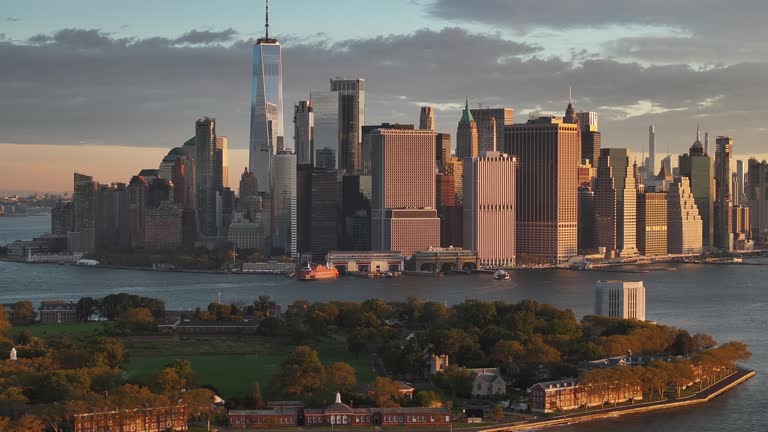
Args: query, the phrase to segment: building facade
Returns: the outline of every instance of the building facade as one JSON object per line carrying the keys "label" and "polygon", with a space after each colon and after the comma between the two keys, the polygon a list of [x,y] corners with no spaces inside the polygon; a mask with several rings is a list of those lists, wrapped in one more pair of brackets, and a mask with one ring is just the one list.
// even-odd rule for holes
{"label": "building facade", "polygon": [[688,154],[681,155],[679,159],[679,170],[680,176],[689,178],[692,192],[702,219],[702,241],[704,248],[710,248],[714,247],[714,215],[715,185],[713,165],[712,160],[705,151],[704,147],[699,138],[699,134],[697,130],[697,139],[690,148]]}
{"label": "building facade", "polygon": [[297,155],[297,164],[314,164],[314,113],[311,101],[307,100],[297,102],[299,103],[294,106],[294,149]]}
{"label": "building facade", "polygon": [[456,156],[461,160],[478,156],[479,146],[478,126],[469,108],[468,101],[467,99],[461,118],[458,123],[457,133]]}
{"label": "building facade", "polygon": [[340,139],[339,132],[341,127],[339,113],[340,93],[331,91],[326,92],[311,92],[310,97],[314,115],[314,136],[315,166],[318,168],[334,170],[339,168]]}
{"label": "building facade", "polygon": [[216,179],[216,153],[217,149],[216,122],[214,118],[204,117],[196,121],[195,126],[196,130],[195,141],[196,157],[195,155],[196,167],[195,171],[196,199],[201,232],[206,236],[217,236],[216,213],[216,194],[219,183]]}
{"label": "building facade", "polygon": [[637,255],[636,239],[637,225],[636,205],[637,194],[633,167],[630,162],[631,156],[630,150],[625,148],[605,148],[601,150],[595,185],[596,215],[596,247],[605,247],[608,254],[623,257]]}
{"label": "building facade", "polygon": [[646,303],[645,288],[642,281],[633,282],[625,281],[597,281],[595,285],[595,304],[594,313],[598,316],[605,316],[613,318],[628,319],[632,319],[644,321],[646,317]]}
{"label": "building facade", "polygon": [[578,254],[578,192],[575,184],[580,156],[579,130],[576,124],[565,124],[558,117],[542,117],[523,124],[517,124],[505,128],[505,151],[519,160],[517,187],[517,243],[516,252],[519,260],[524,255],[534,260],[552,263],[564,262]]}
{"label": "building facade", "polygon": [[750,211],[750,229],[753,238],[759,241],[765,241],[768,236],[768,164],[765,160],[761,162],[751,157],[748,161],[747,183],[745,187],[745,193]]}
{"label": "building facade", "polygon": [[180,247],[182,243],[182,209],[168,201],[162,201],[158,207],[154,208],[147,208],[144,213],[145,218],[144,227],[144,248],[152,250],[173,249]]}
{"label": "building facade", "polygon": [[687,177],[683,177],[670,184],[668,195],[668,232],[668,254],[698,254],[702,252],[703,246],[703,240],[700,234],[703,224],[696,201],[690,187],[690,181]]}
{"label": "building facade", "polygon": [[274,169],[272,204],[272,244],[273,250],[286,256],[294,256],[297,251],[297,204],[296,200],[297,194],[296,187],[297,175],[296,154],[285,151],[274,155],[272,165]]}
{"label": "building facade", "polygon": [[496,151],[503,152],[504,138],[504,127],[514,125],[514,110],[511,108],[478,108],[469,110],[477,123],[478,131],[479,152],[478,156],[482,156],[482,151]]}
{"label": "building facade", "polygon": [[340,146],[339,163],[339,168],[350,174],[359,172],[361,159],[360,153],[362,134],[362,127],[365,123],[365,80],[360,78],[348,79],[338,77],[330,80],[330,90],[338,93],[339,103],[338,109]]}
{"label": "building facade", "polygon": [[733,138],[725,136],[720,136],[716,138],[716,148],[714,169],[715,173],[714,231],[714,242],[716,248],[729,251],[733,249],[732,213],[734,190],[732,186],[731,165],[733,157]]}
{"label": "building facade", "polygon": [[429,106],[424,106],[420,108],[420,113],[419,130],[430,130],[435,131],[435,116],[433,107]]}
{"label": "building facade", "polygon": [[667,200],[668,196],[667,192],[642,192],[637,194],[637,246],[640,254],[647,256],[664,255],[668,254],[668,209]]}
{"label": "building facade", "polygon": [[498,152],[486,152],[485,156],[465,159],[464,200],[463,207],[463,246],[470,250],[476,251],[480,265],[486,267],[511,267],[515,265],[516,255],[516,199],[517,159]]}

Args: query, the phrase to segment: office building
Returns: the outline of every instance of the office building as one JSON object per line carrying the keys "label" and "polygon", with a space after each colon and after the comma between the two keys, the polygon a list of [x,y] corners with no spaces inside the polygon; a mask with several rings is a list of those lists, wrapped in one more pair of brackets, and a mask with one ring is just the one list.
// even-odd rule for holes
{"label": "office building", "polygon": [[440,222],[435,209],[436,200],[435,171],[435,147],[436,135],[435,131],[387,129],[376,129],[371,134],[373,171],[372,222],[372,249],[377,250],[390,250],[399,251],[407,256],[416,251],[440,245]]}
{"label": "office building", "polygon": [[272,204],[272,246],[274,252],[286,256],[295,256],[297,249],[297,228],[296,175],[296,154],[286,151],[274,155],[272,165],[274,169]]}
{"label": "office building", "polygon": [[[250,119],[249,170],[257,175],[259,191],[264,193],[271,194],[272,167],[273,155],[278,151],[279,141],[284,141],[282,67],[281,46],[277,39],[270,37],[268,7],[267,8],[264,37],[258,39],[253,48],[253,66]],[[203,231],[210,228],[202,219]]]}
{"label": "office building", "polygon": [[66,202],[60,201],[51,209],[51,234],[54,236],[61,236],[66,237],[68,232],[74,231],[74,207],[72,202]]}
{"label": "office building", "polygon": [[580,154],[579,130],[577,125],[563,123],[562,119],[555,117],[541,117],[522,124],[517,124],[505,128],[505,148],[520,161],[517,183],[517,244],[516,251],[519,263],[523,255],[535,262],[560,263],[568,260],[578,254],[578,191],[575,185]]}
{"label": "office building", "polygon": [[457,134],[456,156],[461,160],[465,158],[478,157],[478,138],[478,126],[469,108],[468,99],[467,99],[461,118],[458,123]]}
{"label": "office building", "polygon": [[504,127],[514,125],[514,110],[511,108],[478,108],[469,110],[477,123],[478,131],[479,152],[488,151],[496,151],[503,152],[504,138]]}
{"label": "office building", "polygon": [[595,315],[624,319],[632,319],[642,321],[646,320],[646,297],[645,288],[642,281],[597,281],[595,285]]}
{"label": "office building", "polygon": [[625,148],[602,148],[601,152],[595,185],[596,213],[596,247],[606,247],[606,253],[612,256],[632,256],[637,254],[636,239],[636,201],[637,197],[634,167],[630,164],[631,154],[630,150]]}
{"label": "office building", "polygon": [[341,147],[341,139],[340,135],[341,123],[339,110],[341,93],[337,92],[329,91],[327,92],[311,92],[310,97],[314,115],[314,134],[315,166],[318,168],[335,170],[339,168],[339,162]]}
{"label": "office building", "polygon": [[215,162],[214,167],[214,178],[216,190],[223,188],[229,187],[229,170],[228,172],[229,164],[229,144],[227,136],[217,136],[216,139]]}
{"label": "office building", "polygon": [[649,179],[656,174],[655,151],[655,126],[651,125],[649,128],[649,148],[648,161],[646,165],[646,170],[647,178]]}
{"label": "office building", "polygon": [[314,164],[315,153],[314,148],[314,113],[311,101],[305,100],[299,102],[294,107],[294,146],[297,157],[297,164]]}
{"label": "office building", "polygon": [[715,185],[713,165],[712,160],[705,151],[697,128],[697,136],[696,140],[689,149],[689,153],[681,155],[679,159],[679,164],[680,176],[689,178],[692,191],[701,216],[703,225],[702,240],[704,248],[710,248],[714,247],[714,213]]}
{"label": "office building", "polygon": [[435,116],[433,107],[429,106],[425,106],[420,108],[420,113],[419,130],[428,130],[435,131]]}
{"label": "office building", "polygon": [[456,177],[452,174],[438,173],[436,177],[436,206],[440,219],[441,226],[440,230],[441,246],[446,247],[454,246],[460,248],[463,244],[463,208],[458,202],[458,196],[456,188]]}
{"label": "office building", "polygon": [[701,235],[703,224],[696,201],[691,189],[689,177],[682,177],[669,185],[667,205],[668,209],[668,223],[667,236],[668,238],[668,254],[698,254],[702,252],[703,246],[703,240]]}
{"label": "office building", "polygon": [[339,150],[338,168],[343,169],[350,174],[360,172],[360,159],[362,127],[365,123],[365,80],[360,78],[350,79],[336,77],[330,81],[330,90],[338,94],[338,111],[339,127],[338,136],[340,137]]}
{"label": "office building", "polygon": [[341,214],[343,229],[341,236],[341,245],[344,251],[368,251],[372,248],[370,246],[371,234],[370,228],[371,222],[371,206],[370,201],[362,191],[361,184],[361,176],[357,175],[344,175],[341,180]]}
{"label": "office building", "polygon": [[637,247],[640,253],[646,256],[667,255],[668,251],[668,217],[667,192],[654,192],[644,191],[637,194]]}
{"label": "office building", "polygon": [[437,167],[440,172],[444,172],[444,167],[447,162],[451,160],[451,135],[447,133],[438,133],[436,136],[436,157]]}
{"label": "office building", "polygon": [[146,203],[147,208],[158,208],[162,202],[174,202],[175,190],[173,183],[169,180],[164,178],[155,178],[148,184]]}
{"label": "office building", "polygon": [[227,233],[227,240],[231,242],[236,249],[258,250],[263,251],[265,250],[263,230],[263,219],[258,216],[251,221],[247,221],[235,222],[229,225]]}
{"label": "office building", "polygon": [[464,196],[463,211],[463,247],[476,252],[479,264],[485,267],[510,267],[515,265],[516,253],[516,242],[515,238],[517,159],[498,152],[487,152],[484,156],[465,160]]}
{"label": "office building", "polygon": [[463,161],[458,158],[451,158],[448,162],[444,164],[443,169],[443,173],[453,176],[456,190],[456,201],[457,205],[461,205],[463,201]]}
{"label": "office building", "polygon": [[94,251],[98,243],[97,238],[100,205],[99,184],[90,176],[74,173],[73,205],[74,217],[74,227],[73,231],[67,233],[68,240],[67,245],[69,252],[81,252],[88,253]]}
{"label": "office building", "polygon": [[[397,124],[383,123],[379,125],[369,125],[363,126],[362,131],[361,158],[361,174],[364,176],[370,176],[372,172],[372,148],[371,133],[377,129],[388,129],[409,130],[413,130],[416,128],[411,124]],[[449,142],[450,140],[450,134],[449,136]]]}
{"label": "office building", "polygon": [[171,202],[166,200],[161,202],[158,207],[154,207],[145,209],[144,236],[144,248],[151,250],[174,249],[182,245],[182,210],[177,206]]}
{"label": "office building", "polygon": [[732,216],[732,190],[731,185],[732,181],[731,170],[730,166],[733,158],[733,138],[725,136],[720,136],[716,138],[716,147],[714,171],[715,171],[715,192],[714,215],[714,239],[716,248],[729,251],[733,249]]}
{"label": "office building", "polygon": [[737,166],[736,170],[737,180],[737,188],[735,194],[734,204],[741,205],[746,205],[746,199],[744,185],[745,187],[745,181],[744,160],[737,160]]}
{"label": "office building", "polygon": [[[145,231],[144,227],[145,223],[145,212],[147,205],[148,185],[145,179],[140,176],[133,176],[130,181],[127,187],[128,195],[127,209],[128,215],[128,243],[130,248],[138,248],[143,247],[144,243]],[[195,236],[198,234],[196,230]]]}
{"label": "office building", "polygon": [[258,181],[256,176],[252,171],[251,173],[246,166],[243,171],[239,185],[239,196],[241,200],[243,200],[252,197],[258,196]]}
{"label": "office building", "polygon": [[311,251],[312,195],[312,174],[315,167],[311,164],[297,164],[296,194],[297,202],[297,250],[300,255]]}
{"label": "office building", "polygon": [[201,233],[206,236],[216,236],[217,232],[216,219],[216,192],[220,182],[216,178],[217,173],[216,166],[217,139],[216,132],[216,122],[214,118],[204,117],[196,121],[196,154],[195,158],[196,164],[196,197]]}
{"label": "office building", "polygon": [[594,250],[596,238],[595,231],[596,224],[595,215],[595,192],[588,186],[581,186],[578,190],[578,251],[582,254],[587,254]]}
{"label": "office building", "polygon": [[311,216],[309,235],[310,251],[315,262],[321,262],[328,252],[339,249],[338,233],[339,217],[339,186],[338,171],[332,170],[315,169],[311,174],[310,212]]}
{"label": "office building", "polygon": [[597,112],[576,112],[576,118],[580,127],[582,132],[589,131],[599,131],[599,116]]}
{"label": "office building", "polygon": [[764,241],[768,236],[768,163],[765,161],[760,162],[753,158],[749,158],[748,165],[747,182],[745,186],[745,193],[750,211],[750,227],[752,238],[759,241]]}
{"label": "office building", "polygon": [[594,167],[598,166],[601,147],[601,132],[594,130],[581,130],[581,160],[583,164],[589,162]]}

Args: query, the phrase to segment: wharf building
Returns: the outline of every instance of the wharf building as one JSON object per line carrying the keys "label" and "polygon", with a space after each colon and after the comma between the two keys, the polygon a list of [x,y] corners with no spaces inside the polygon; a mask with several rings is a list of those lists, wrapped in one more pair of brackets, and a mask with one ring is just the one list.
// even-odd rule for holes
{"label": "wharf building", "polygon": [[566,124],[558,117],[541,117],[521,124],[505,127],[505,152],[520,160],[517,183],[517,242],[516,251],[519,262],[523,254],[534,260],[557,264],[568,260],[578,254],[578,191],[575,185],[580,154],[579,130],[577,124]]}
{"label": "wharf building", "polygon": [[637,194],[637,244],[640,254],[647,256],[664,255],[668,254],[668,207],[667,202],[668,196],[667,192],[654,192],[644,191]]}
{"label": "wharf building", "polygon": [[637,230],[636,199],[637,201],[636,183],[633,167],[630,163],[631,152],[627,148],[602,148],[595,182],[596,218],[596,244],[598,248],[605,247],[607,255],[624,257],[637,255],[636,238]]}
{"label": "wharf building", "polygon": [[469,108],[468,99],[467,99],[461,118],[458,123],[457,134],[456,156],[461,160],[478,156],[479,146],[478,126]]}
{"label": "wharf building", "polygon": [[517,159],[498,152],[486,152],[485,156],[465,159],[464,197],[463,210],[463,247],[476,252],[480,266],[493,268],[514,266],[516,258],[516,201]]}
{"label": "wharf building", "polygon": [[702,242],[705,249],[714,247],[714,215],[715,185],[713,165],[712,160],[704,150],[704,146],[700,140],[700,135],[697,128],[697,139],[691,146],[688,154],[684,154],[679,157],[679,172],[680,176],[689,178],[691,189],[701,216],[703,226],[702,231]]}
{"label": "wharf building", "polygon": [[716,248],[729,251],[733,249],[732,213],[733,199],[732,179],[730,166],[733,158],[733,138],[725,136],[716,137],[716,148],[714,169],[715,173],[714,233],[714,240]]}
{"label": "wharf building", "polygon": [[348,79],[338,77],[330,80],[330,90],[338,94],[339,148],[338,168],[345,170],[349,175],[360,171],[361,156],[360,158],[362,127],[365,123],[365,80],[360,78]]}
{"label": "wharf building", "polygon": [[686,177],[682,177],[670,184],[668,195],[668,214],[667,218],[668,228],[668,254],[698,254],[702,252],[703,244],[701,233],[703,224],[696,201],[690,186],[690,180]]}
{"label": "wharf building", "polygon": [[435,168],[435,131],[418,130],[377,129],[371,133],[373,170],[372,213],[372,234],[371,245],[373,250],[398,251],[409,257],[413,252],[440,245],[440,221],[435,208],[436,203]]}
{"label": "wharf building", "polygon": [[594,292],[595,297],[594,310],[594,314],[598,316],[605,316],[613,318],[628,319],[632,319],[643,321],[646,319],[646,295],[645,288],[642,281],[603,281],[596,281]]}

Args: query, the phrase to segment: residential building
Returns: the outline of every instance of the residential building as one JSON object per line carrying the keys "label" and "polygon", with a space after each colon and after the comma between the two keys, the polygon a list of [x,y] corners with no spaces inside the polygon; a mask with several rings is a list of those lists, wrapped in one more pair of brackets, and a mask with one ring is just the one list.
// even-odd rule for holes
{"label": "residential building", "polygon": [[633,166],[630,162],[631,154],[630,150],[625,148],[602,148],[595,182],[596,220],[596,247],[606,247],[606,253],[612,256],[632,256],[637,254],[636,239],[637,223],[636,207],[637,193]]}
{"label": "residential building", "polygon": [[716,138],[716,148],[714,169],[715,173],[714,233],[714,244],[716,248],[728,251],[733,249],[732,215],[733,199],[733,192],[736,192],[731,187],[732,180],[731,171],[731,164],[733,157],[733,138],[725,136],[720,136]]}
{"label": "residential building", "polygon": [[460,160],[478,156],[479,147],[478,126],[469,108],[468,99],[467,99],[461,118],[458,123],[456,151],[456,155]]}
{"label": "residential building", "polygon": [[646,319],[646,299],[645,288],[642,281],[608,281],[602,280],[595,283],[595,306],[594,313],[598,316],[605,316],[613,318],[632,319],[643,321]]}
{"label": "residential building", "polygon": [[259,191],[271,196],[272,167],[273,157],[284,138],[283,107],[283,74],[281,48],[279,41],[269,35],[268,12],[264,36],[258,39],[253,48],[253,65],[250,122],[249,159],[249,170],[257,175]]}
{"label": "residential building", "polygon": [[667,255],[668,251],[668,219],[667,192],[654,192],[644,191],[637,194],[637,246],[640,254],[647,256],[662,255]]}
{"label": "residential building", "polygon": [[480,265],[486,267],[511,267],[515,265],[516,231],[516,197],[517,159],[498,152],[486,152],[484,156],[465,159],[464,197],[463,210],[463,246],[472,251],[476,251]]}
{"label": "residential building", "polygon": [[433,107],[429,106],[424,106],[420,108],[420,113],[419,130],[430,130],[435,131],[435,116]]}
{"label": "residential building", "polygon": [[699,138],[699,133],[697,129],[697,139],[690,148],[688,154],[681,155],[679,159],[679,164],[680,176],[689,178],[691,189],[701,216],[703,226],[702,233],[702,240],[704,248],[710,248],[714,247],[714,215],[715,185],[713,165],[712,160],[705,151],[704,147]]}
{"label": "residential building", "polygon": [[216,211],[216,193],[220,182],[216,179],[217,172],[216,167],[217,138],[216,133],[216,122],[214,118],[204,117],[196,121],[196,142],[195,146],[196,152],[195,159],[196,163],[195,178],[196,190],[196,197],[201,233],[206,236],[217,236]]}
{"label": "residential building", "polygon": [[537,262],[560,263],[568,260],[578,254],[578,192],[575,184],[580,156],[579,125],[563,123],[562,119],[555,117],[542,117],[523,124],[517,124],[505,128],[505,143],[506,153],[515,156],[520,162],[517,184],[517,244],[516,251],[519,261],[522,256]]}
{"label": "residential building", "polygon": [[702,252],[703,244],[701,233],[703,224],[696,201],[691,189],[689,178],[683,177],[670,184],[668,195],[668,228],[667,232],[668,240],[668,254],[698,254]]}
{"label": "residential building", "polygon": [[297,164],[314,164],[315,155],[314,144],[314,113],[311,101],[307,100],[297,102],[299,103],[294,106],[294,148],[297,155]]}
{"label": "residential building", "polygon": [[68,232],[74,231],[74,206],[72,202],[59,201],[51,210],[51,234],[57,236],[66,236]]}
{"label": "residential building", "polygon": [[630,386],[615,392],[601,392],[591,389],[591,387],[576,379],[565,379],[561,380],[537,383],[531,387],[529,398],[529,408],[536,413],[560,413],[588,407],[604,406],[607,402],[615,404],[633,400],[643,400],[643,389],[640,385]]}
{"label": "residential building", "polygon": [[74,173],[74,189],[72,202],[74,209],[74,227],[73,231],[67,233],[68,241],[68,249],[72,252],[92,252],[98,243],[96,237],[98,229],[100,203],[99,184],[93,181],[93,177],[77,173]]}
{"label": "residential building", "polygon": [[338,93],[339,103],[338,109],[340,146],[339,161],[339,168],[351,174],[359,172],[361,159],[360,154],[362,127],[365,123],[365,80],[361,78],[348,79],[338,77],[330,80],[330,90]]}

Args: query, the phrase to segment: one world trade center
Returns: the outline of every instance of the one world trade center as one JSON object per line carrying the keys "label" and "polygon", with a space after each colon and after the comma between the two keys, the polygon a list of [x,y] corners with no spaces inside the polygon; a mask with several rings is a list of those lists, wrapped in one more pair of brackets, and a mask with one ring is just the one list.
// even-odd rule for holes
{"label": "one world trade center", "polygon": [[253,69],[251,103],[249,162],[249,168],[257,177],[258,192],[272,193],[272,157],[278,150],[283,148],[284,133],[283,118],[283,97],[281,47],[277,39],[269,37],[269,4],[267,0],[266,5],[266,15],[265,34],[263,38],[259,38],[253,49]]}

